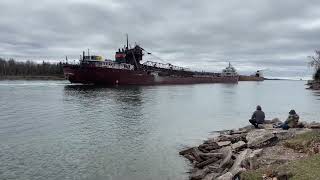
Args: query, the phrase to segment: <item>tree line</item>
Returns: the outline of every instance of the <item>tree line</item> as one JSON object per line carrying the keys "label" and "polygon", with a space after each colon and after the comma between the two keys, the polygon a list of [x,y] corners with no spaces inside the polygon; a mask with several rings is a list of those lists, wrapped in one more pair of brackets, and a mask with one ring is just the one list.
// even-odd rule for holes
{"label": "tree line", "polygon": [[2,58],[0,58],[0,76],[63,76],[63,72],[62,63],[49,63],[44,61],[41,63],[36,63],[32,61],[26,61],[24,62],[16,61],[13,59],[6,60]]}

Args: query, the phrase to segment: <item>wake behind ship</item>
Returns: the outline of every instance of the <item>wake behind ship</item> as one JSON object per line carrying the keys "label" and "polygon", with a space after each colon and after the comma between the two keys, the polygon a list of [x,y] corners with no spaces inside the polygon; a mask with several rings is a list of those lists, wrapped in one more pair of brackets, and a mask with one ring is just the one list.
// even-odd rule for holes
{"label": "wake behind ship", "polygon": [[237,83],[239,78],[239,77],[234,68],[230,65],[222,73],[204,72],[191,71],[187,69],[169,64],[170,63],[165,64],[156,62],[148,61],[144,63],[140,63],[145,53],[151,54],[138,45],[136,45],[132,48],[129,48],[128,41],[127,39],[127,46],[117,51],[115,55],[115,61],[105,60],[100,56],[96,56],[83,53],[80,59],[80,64],[71,64],[65,63],[63,66],[64,76],[72,83],[74,83],[108,85],[149,85],[172,84],[185,84],[208,83]]}

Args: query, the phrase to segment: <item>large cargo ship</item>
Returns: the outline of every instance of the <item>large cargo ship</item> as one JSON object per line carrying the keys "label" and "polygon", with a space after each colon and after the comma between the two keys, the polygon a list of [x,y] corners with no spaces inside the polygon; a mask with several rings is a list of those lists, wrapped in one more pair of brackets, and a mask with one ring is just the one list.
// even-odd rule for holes
{"label": "large cargo ship", "polygon": [[147,85],[170,84],[185,84],[208,83],[237,83],[239,78],[238,74],[230,72],[226,73],[200,72],[196,71],[192,71],[182,67],[175,66],[169,63],[164,64],[156,62],[148,61],[141,63],[143,57],[145,53],[150,54],[137,44],[133,48],[129,48],[128,41],[127,39],[127,45],[123,48],[119,49],[115,54],[115,61],[105,60],[100,56],[96,56],[88,54],[86,55],[84,51],[83,54],[80,58],[80,64],[73,64],[65,63],[63,66],[64,76],[72,83],[92,84],[109,85]]}
{"label": "large cargo ship", "polygon": [[261,70],[257,70],[255,74],[249,75],[240,75],[239,77],[239,81],[264,81],[265,79],[262,74],[262,71]]}

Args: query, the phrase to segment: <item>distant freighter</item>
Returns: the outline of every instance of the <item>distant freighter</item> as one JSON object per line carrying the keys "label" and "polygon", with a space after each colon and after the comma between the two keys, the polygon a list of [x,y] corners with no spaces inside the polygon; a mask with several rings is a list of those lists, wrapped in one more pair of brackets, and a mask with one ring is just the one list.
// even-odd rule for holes
{"label": "distant freighter", "polygon": [[264,81],[265,78],[263,76],[261,70],[257,70],[255,74],[247,76],[248,75],[239,75],[239,81]]}
{"label": "distant freighter", "polygon": [[238,83],[239,76],[230,64],[222,73],[204,72],[191,71],[187,69],[169,64],[170,63],[165,64],[148,61],[142,64],[140,62],[145,52],[151,54],[138,45],[136,45],[132,48],[129,48],[128,41],[127,39],[127,46],[117,51],[115,55],[115,61],[105,60],[100,56],[95,56],[83,53],[82,57],[80,59],[80,64],[64,64],[63,69],[65,77],[72,83],[92,84],[111,85],[147,85],[170,84],[185,84],[208,83]]}

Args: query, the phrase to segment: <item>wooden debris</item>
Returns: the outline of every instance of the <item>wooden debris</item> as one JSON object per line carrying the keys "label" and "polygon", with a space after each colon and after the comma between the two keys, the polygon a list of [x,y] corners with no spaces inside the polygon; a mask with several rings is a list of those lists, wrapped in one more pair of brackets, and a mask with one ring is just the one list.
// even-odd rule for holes
{"label": "wooden debris", "polygon": [[186,149],[179,152],[180,155],[184,155],[189,154],[191,153],[194,147],[193,147]]}
{"label": "wooden debris", "polygon": [[233,178],[233,176],[231,172],[228,172],[218,177],[217,180],[232,180]]}
{"label": "wooden debris", "polygon": [[224,168],[228,166],[233,163],[232,156],[232,150],[230,146],[223,148],[222,153],[224,153],[224,158],[220,164],[219,166],[220,168]]}
{"label": "wooden debris", "polygon": [[219,159],[220,159],[224,156],[223,155],[222,153],[201,153],[199,154],[201,158],[206,159],[216,157]]}
{"label": "wooden debris", "polygon": [[209,170],[208,168],[203,168],[205,169],[194,169],[192,173],[191,174],[190,178],[193,180],[200,180],[206,176],[208,174]]}
{"label": "wooden debris", "polygon": [[231,148],[235,151],[237,151],[241,149],[246,147],[248,145],[243,141],[239,141],[233,144],[231,144]]}
{"label": "wooden debris", "polygon": [[240,152],[240,153],[237,157],[232,166],[229,170],[229,172],[231,172],[234,176],[236,175],[243,170],[242,165],[252,151],[251,149],[245,149],[244,151]]}
{"label": "wooden debris", "polygon": [[218,174],[216,173],[210,173],[206,175],[203,179],[204,180],[212,180],[218,176]]}
{"label": "wooden debris", "polygon": [[197,162],[200,162],[204,160],[200,157],[201,152],[197,149],[199,148],[193,148],[192,152],[191,153]]}
{"label": "wooden debris", "polygon": [[227,146],[231,144],[231,141],[220,141],[216,143],[221,147]]}
{"label": "wooden debris", "polygon": [[196,164],[196,167],[200,168],[204,168],[203,167],[211,164],[215,162],[220,158],[217,157],[213,157],[207,160]]}

